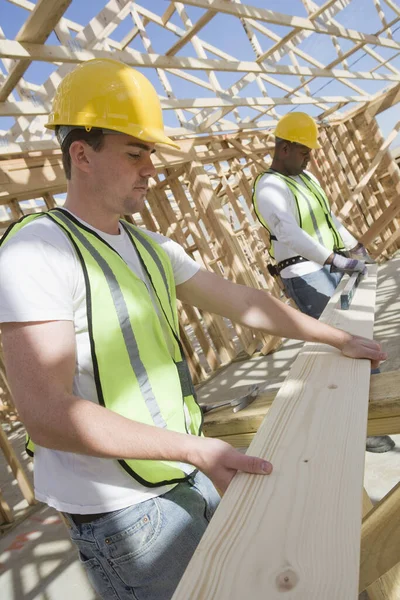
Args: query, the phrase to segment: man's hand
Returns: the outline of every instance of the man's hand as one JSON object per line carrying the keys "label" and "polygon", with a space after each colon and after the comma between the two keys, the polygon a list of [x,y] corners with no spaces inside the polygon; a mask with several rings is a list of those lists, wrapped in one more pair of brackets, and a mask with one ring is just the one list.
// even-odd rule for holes
{"label": "man's hand", "polygon": [[371,359],[371,368],[377,368],[382,360],[386,360],[387,356],[382,350],[381,345],[376,341],[358,336],[349,336],[348,339],[344,341],[344,342],[340,349],[344,355],[353,358],[362,358]]}
{"label": "man's hand", "polygon": [[376,262],[368,253],[365,247],[360,243],[359,244],[350,250],[348,254],[349,254],[349,258],[350,258],[363,261],[366,264],[376,264]]}
{"label": "man's hand", "polygon": [[272,464],[260,458],[244,455],[225,442],[221,440],[209,438],[191,438],[195,443],[195,448],[188,457],[188,461],[209,477],[217,489],[224,493],[237,471],[255,474],[268,475],[272,472]]}
{"label": "man's hand", "polygon": [[341,272],[351,274],[358,272],[362,273],[364,276],[367,272],[367,269],[364,263],[360,260],[349,258],[343,256],[335,253],[332,259],[330,271],[333,273],[337,272]]}

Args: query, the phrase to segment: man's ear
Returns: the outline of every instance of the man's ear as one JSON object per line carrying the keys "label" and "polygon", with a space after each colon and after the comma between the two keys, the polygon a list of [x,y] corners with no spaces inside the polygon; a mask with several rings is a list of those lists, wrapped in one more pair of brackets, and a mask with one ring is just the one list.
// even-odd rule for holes
{"label": "man's ear", "polygon": [[290,144],[288,143],[289,142],[283,141],[281,145],[282,154],[283,153],[286,157],[289,153],[290,151]]}
{"label": "man's ear", "polygon": [[71,145],[69,149],[70,156],[71,160],[71,164],[77,169],[83,172],[88,173],[90,168],[90,161],[91,153],[93,150],[85,141],[81,140],[75,140]]}

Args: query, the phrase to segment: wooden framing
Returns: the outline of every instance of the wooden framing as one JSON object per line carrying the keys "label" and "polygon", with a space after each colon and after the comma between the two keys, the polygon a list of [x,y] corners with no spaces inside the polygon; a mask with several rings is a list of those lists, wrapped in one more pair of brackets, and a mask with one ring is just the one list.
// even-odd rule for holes
{"label": "wooden framing", "polygon": [[[180,125],[174,135],[190,136],[197,133],[240,130],[246,123],[255,130],[266,113],[279,117],[275,107],[290,105],[303,107],[306,111],[315,106],[321,109],[320,119],[328,118],[333,122],[343,119],[343,109],[356,103],[356,110],[363,109],[373,101],[378,111],[397,102],[400,72],[381,51],[392,51],[395,58],[400,46],[393,33],[400,18],[398,9],[392,0],[374,3],[381,28],[371,34],[355,31],[337,19],[341,12],[351,4],[352,0],[327,0],[321,7],[311,0],[304,2],[308,17],[287,15],[241,3],[221,0],[191,0],[169,3],[162,14],[148,8],[148,3],[125,0],[109,0],[99,14],[85,26],[62,16],[72,0],[39,0],[36,5],[28,0],[7,0],[30,13],[14,41],[0,34],[0,54],[6,71],[0,84],[0,115],[14,116],[16,120],[8,135],[3,135],[4,143],[11,145],[20,142],[20,137],[29,142],[39,140],[37,125],[42,123],[60,79],[74,64],[90,58],[113,55],[131,65],[155,70],[167,97],[162,99],[165,108],[174,112]],[[202,38],[215,19],[225,14],[238,23],[243,32],[242,45],[250,44],[255,60],[243,60],[239,55],[233,56]],[[316,43],[332,43],[338,58],[325,65],[298,46],[311,35]],[[55,71],[42,86],[21,79],[31,61],[43,61],[54,64]],[[318,96],[311,92],[310,83],[326,76],[341,83],[345,92],[335,96]],[[154,50],[150,25],[163,28],[177,39],[159,55]],[[169,79],[170,74],[196,86],[199,92],[191,98],[179,97]],[[373,67],[360,72],[353,69],[350,59],[362,50],[374,63]],[[227,89],[219,82],[218,73],[229,71],[239,74],[237,81]],[[119,25],[132,20],[132,29],[119,41],[113,36]],[[381,82],[381,90],[372,95],[363,88],[364,82]],[[193,6],[205,10],[194,23],[187,13]],[[280,36],[267,25],[283,26],[290,29],[285,35]],[[60,45],[44,43],[53,29]],[[379,97],[389,81],[394,83],[382,102]],[[145,53],[130,47],[140,37]],[[255,116],[242,117],[240,108],[251,108]],[[248,86],[255,82],[261,94],[250,93]],[[189,47],[195,51],[185,56],[177,55],[179,51]],[[193,75],[195,70],[207,72],[207,80]],[[282,97],[270,91],[277,88],[287,91]],[[212,92],[213,97],[201,97],[204,88]],[[351,45],[344,51],[341,46],[341,39]],[[282,81],[280,75],[288,76],[289,85]],[[12,97],[15,90],[21,97],[21,101]],[[46,133],[43,139],[51,142],[51,135]],[[182,25],[177,25],[173,16],[178,16]],[[290,64],[281,62],[287,54]]]}
{"label": "wooden framing", "polygon": [[[141,217],[126,215],[131,221],[174,238],[204,267],[240,283],[267,290],[284,300],[281,288],[268,272],[268,236],[255,218],[252,203],[252,183],[257,174],[269,168],[273,146],[273,129],[281,115],[291,109],[313,113],[319,124],[322,149],[313,154],[311,169],[324,186],[335,213],[378,261],[389,257],[400,248],[400,171],[388,149],[400,129],[398,122],[385,141],[379,129],[375,116],[400,101],[400,71],[394,60],[399,52],[400,9],[393,0],[372,0],[379,20],[375,32],[354,31],[351,19],[345,20],[353,0],[326,0],[321,6],[312,0],[302,0],[307,15],[287,15],[234,0],[188,0],[166,2],[161,13],[143,0],[105,0],[103,9],[85,25],[62,16],[72,0],[7,0],[28,12],[15,39],[7,39],[0,28],[0,234],[20,216],[53,208],[60,202],[57,195],[67,191],[60,151],[54,137],[42,128],[58,83],[75,65],[92,57],[113,57],[158,75],[161,103],[168,121],[172,115],[177,123],[167,127],[167,134],[179,140],[182,150],[160,149],[155,160],[157,172]],[[281,340],[245,329],[218,317],[181,304],[179,308],[181,337],[195,383],[199,383],[243,352],[251,355],[256,349],[266,354],[279,346]],[[400,560],[393,543],[382,550],[379,544],[399,531],[390,525],[398,516],[398,489],[363,520],[360,581],[372,600],[393,600],[388,590],[400,591],[399,570],[395,567],[379,581],[373,581]],[[241,447],[250,443],[272,405],[275,394],[263,394],[250,408],[236,415],[224,410],[205,417],[206,432]],[[385,373],[372,377],[367,427],[369,435],[400,433],[399,373]],[[234,56],[209,41],[208,28],[224,16],[235,21],[242,33]],[[33,503],[32,489],[2,429],[0,445],[29,504]],[[12,425],[17,416],[0,361],[0,420]],[[53,73],[40,85],[25,79],[27,67],[37,61],[53,65]],[[331,45],[335,56],[324,64],[318,58],[318,44]],[[340,84],[340,94],[312,91],[324,86],[327,78]],[[170,41],[161,54],[157,52],[160,27],[167,32]],[[4,522],[14,517],[0,493],[0,514]],[[371,67],[359,69],[355,66],[362,54],[368,57]],[[1,131],[2,116],[14,119],[8,132]],[[193,92],[179,94],[176,77]],[[130,22],[129,31],[121,38],[117,28]],[[292,571],[280,583],[284,588],[292,582]],[[45,43],[53,31],[59,43]],[[313,52],[306,52],[308,39],[314,42]],[[379,558],[371,545],[378,539]],[[285,34],[278,35],[276,25],[285,27]],[[233,79],[228,86],[222,83],[227,75]],[[241,49],[250,44],[247,54]]]}
{"label": "wooden framing", "polygon": [[[171,237],[183,245],[188,252],[205,267],[241,283],[267,289],[280,298],[283,292],[267,271],[269,237],[255,218],[252,203],[252,182],[258,173],[267,169],[271,161],[273,139],[268,131],[246,132],[181,140],[181,150],[161,149],[154,162],[159,173],[150,190],[146,211],[134,221]],[[400,184],[400,173],[380,133],[374,118],[357,115],[357,129],[352,121],[321,128],[322,149],[314,153],[311,168],[325,187],[334,211],[357,237],[361,236],[374,256],[388,256],[400,247],[399,222],[393,218],[400,209],[398,188]],[[56,149],[9,155],[3,147],[3,158],[0,162],[0,182],[5,185],[0,197],[0,228],[4,229],[23,214],[46,210],[55,205],[54,195],[66,190],[60,151]],[[180,312],[192,373],[197,383],[244,350],[249,354],[260,348],[265,354],[278,346],[279,340],[244,330],[215,316],[203,315],[193,309],[181,307]],[[391,181],[398,182],[395,189]],[[372,148],[371,130],[374,135]]]}

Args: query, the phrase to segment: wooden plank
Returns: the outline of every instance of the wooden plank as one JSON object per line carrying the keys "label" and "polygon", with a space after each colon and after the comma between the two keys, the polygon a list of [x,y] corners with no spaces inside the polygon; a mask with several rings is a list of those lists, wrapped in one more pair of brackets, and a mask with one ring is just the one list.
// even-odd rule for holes
{"label": "wooden plank", "polygon": [[400,84],[395,84],[383,92],[376,95],[365,107],[353,109],[344,114],[341,120],[343,122],[353,119],[358,115],[367,110],[371,117],[379,114],[398,103],[400,100]]}
{"label": "wooden plank", "polygon": [[13,474],[24,497],[30,505],[36,504],[33,489],[29,480],[4,431],[0,424],[0,447]]}
{"label": "wooden plank", "polygon": [[[386,72],[379,74],[366,71],[360,72],[337,69],[307,67],[301,66],[260,64],[250,61],[204,59],[180,56],[179,57],[142,53],[128,47],[121,51],[114,51],[112,57],[131,66],[146,68],[185,69],[208,71],[212,70],[219,71],[245,72],[258,74],[265,73],[297,76],[301,75],[310,76],[383,81],[400,81],[400,75]],[[78,64],[94,58],[106,58],[110,56],[109,51],[89,49],[84,48],[76,50],[66,46],[46,45],[34,43],[21,43],[15,40],[4,39],[0,41],[0,58],[8,58],[34,60],[53,63],[66,63]]]}
{"label": "wooden plank", "polygon": [[[365,518],[362,525],[360,576],[359,592],[361,592],[375,581],[394,567],[400,562],[400,481],[374,508]],[[394,594],[390,596],[395,600],[400,596]],[[400,586],[396,589],[400,592]],[[400,574],[400,567],[397,573]]]}
{"label": "wooden plank", "polygon": [[[400,433],[400,371],[390,371],[371,376],[368,411],[368,429],[381,429],[379,434],[388,433]],[[254,436],[271,407],[277,394],[276,390],[262,393],[250,406],[235,415],[230,409],[224,408],[205,415],[204,422],[204,430],[206,435],[210,437],[221,437],[229,435],[245,435],[250,434]],[[382,426],[386,427],[390,425],[393,431],[382,431]]]}
{"label": "wooden plank", "polygon": [[[267,458],[275,465],[273,473],[268,478],[240,473],[233,480],[182,579],[172,600],[217,600],[250,598],[254,600],[279,600],[286,591],[286,597],[298,600],[320,600],[324,598],[356,600],[358,591],[358,578],[363,474],[370,370],[370,362],[346,358],[333,348],[320,344],[306,344],[296,360],[271,409],[249,449],[249,454]],[[323,320],[356,334],[372,337],[376,279],[376,267],[372,267],[368,278],[357,288],[355,304],[348,312],[336,308],[341,292],[341,283],[323,314]]]}
{"label": "wooden plank", "polygon": [[10,507],[4,498],[0,488],[0,526],[4,523],[13,523],[14,519],[14,516],[12,511]]}
{"label": "wooden plank", "polygon": [[[400,434],[400,410],[398,415],[392,415],[385,418],[378,419],[368,418],[367,431],[367,436],[396,435]],[[207,426],[204,429],[205,434],[210,437],[216,437],[230,444],[236,448],[248,448],[256,435],[256,431],[250,432],[244,432],[213,435],[214,431]]]}
{"label": "wooden plank", "polygon": [[193,26],[183,34],[181,38],[171,47],[165,52],[166,55],[173,56],[183,47],[207,24],[208,24],[217,13],[211,10],[203,14]]}
{"label": "wooden plank", "polygon": [[[293,105],[294,106],[314,105],[324,102],[328,104],[339,102],[365,102],[368,96],[335,96],[309,97],[305,96],[291,97],[251,97],[243,98],[233,97],[227,98],[221,97],[217,98],[215,97],[207,98],[203,97],[193,98],[161,98],[160,102],[163,110],[170,110],[208,108],[213,108],[222,107],[226,108],[243,107],[269,107]],[[33,116],[50,114],[51,108],[50,103],[46,103],[40,104],[26,100],[27,101],[10,101],[6,102],[0,106],[0,116]],[[372,174],[375,169],[371,168]],[[392,140],[388,141],[389,146]]]}
{"label": "wooden plank", "polygon": [[[400,596],[400,564],[396,565],[384,575],[369,586],[367,590],[369,600],[397,600]],[[363,501],[363,517],[365,518],[371,512],[374,507],[364,488]]]}

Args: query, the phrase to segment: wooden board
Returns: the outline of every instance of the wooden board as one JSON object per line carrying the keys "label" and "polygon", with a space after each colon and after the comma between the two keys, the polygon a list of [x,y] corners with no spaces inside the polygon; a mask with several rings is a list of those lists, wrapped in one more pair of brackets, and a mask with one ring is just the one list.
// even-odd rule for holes
{"label": "wooden board", "polygon": [[[368,411],[368,430],[374,431],[368,435],[387,433],[396,434],[400,433],[400,371],[390,371],[371,376]],[[231,408],[225,407],[204,415],[204,433],[209,437],[216,437],[225,439],[229,437],[252,436],[249,440],[251,441],[271,407],[278,392],[272,391],[263,393],[249,406],[238,413],[233,413]],[[384,431],[388,426],[390,429]],[[380,433],[376,433],[378,429]]]}
{"label": "wooden board", "polygon": [[[173,600],[238,600],[244,598],[255,600],[279,600],[284,596],[288,600],[356,600],[358,591],[362,505],[362,490],[370,372],[370,361],[348,359],[332,348],[321,344],[306,344],[294,364],[271,409],[247,453],[267,458],[274,464],[274,472],[268,477],[238,474],[232,482],[182,579]],[[368,278],[362,281],[355,294],[350,310],[344,311],[335,308],[345,283],[341,284],[324,313],[324,320],[356,334],[372,337],[375,301],[376,267],[372,267]]]}
{"label": "wooden board", "polygon": [[[369,600],[395,600],[400,597],[400,562],[379,579],[375,581],[367,588],[368,596]],[[364,488],[363,499],[363,511],[364,523],[367,516],[369,516],[374,507],[372,502]],[[363,552],[363,548],[361,546],[361,556]],[[363,576],[361,572],[359,576]]]}

